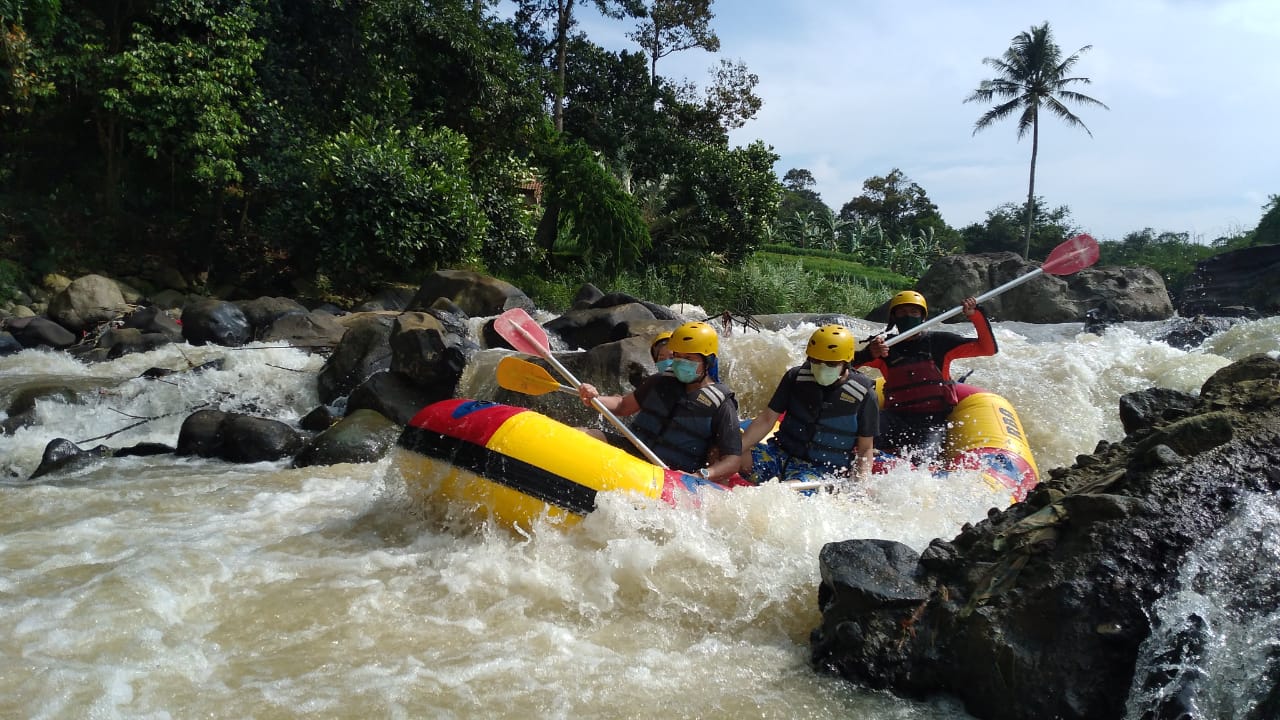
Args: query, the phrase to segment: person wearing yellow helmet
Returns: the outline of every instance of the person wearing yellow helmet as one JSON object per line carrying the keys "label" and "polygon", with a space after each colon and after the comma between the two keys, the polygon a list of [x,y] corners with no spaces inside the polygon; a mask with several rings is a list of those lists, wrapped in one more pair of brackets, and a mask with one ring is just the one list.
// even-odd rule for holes
{"label": "person wearing yellow helmet", "polygon": [[[821,481],[835,475],[852,475],[861,480],[870,476],[874,451],[874,437],[879,433],[879,413],[873,381],[849,368],[856,348],[852,331],[840,325],[830,324],[820,327],[812,333],[807,344],[805,362],[785,372],[767,406],[752,421],[743,434],[743,447],[753,449],[742,455],[739,468],[742,476],[759,482],[774,477],[787,481]],[[773,429],[780,417],[782,421],[772,439],[760,442]]]}
{"label": "person wearing yellow helmet", "polygon": [[[689,322],[675,329],[667,341],[672,363],[669,368],[643,381],[633,392],[618,396],[602,396],[594,385],[583,383],[578,390],[584,405],[590,406],[592,398],[599,398],[606,408],[618,416],[636,416],[631,426],[636,436],[670,467],[713,480],[724,480],[738,471],[741,446],[736,395],[718,380],[718,336],[713,327],[704,322]],[[631,452],[636,452],[630,442],[620,436],[592,429],[586,432]]]}
{"label": "person wearing yellow helmet", "polygon": [[668,348],[669,341],[673,334],[673,331],[667,331],[658,334],[651,343],[650,350],[650,354],[656,368],[659,373],[666,371],[672,366],[672,351]]}
{"label": "person wearing yellow helmet", "polygon": [[[925,331],[892,346],[887,346],[884,335],[873,338],[867,347],[854,354],[854,367],[870,366],[880,371],[885,380],[883,390],[882,431],[876,446],[930,459],[940,448],[945,435],[947,416],[959,401],[978,389],[955,382],[950,375],[950,363],[956,359],[996,355],[998,346],[989,321],[978,306],[975,297],[966,297],[962,304],[963,312],[975,328],[976,338],[949,332]],[[928,316],[928,304],[919,292],[907,290],[896,294],[889,302],[889,325],[886,330],[908,331],[921,324]]]}

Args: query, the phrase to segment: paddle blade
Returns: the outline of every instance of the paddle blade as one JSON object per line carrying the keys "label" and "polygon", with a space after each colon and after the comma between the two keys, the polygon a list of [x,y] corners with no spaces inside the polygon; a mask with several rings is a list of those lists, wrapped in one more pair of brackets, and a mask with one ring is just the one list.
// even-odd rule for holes
{"label": "paddle blade", "polygon": [[524,394],[537,396],[560,390],[563,386],[544,369],[538,365],[513,357],[504,357],[499,361],[496,372],[498,384],[503,388]]}
{"label": "paddle blade", "polygon": [[1089,234],[1081,234],[1073,237],[1056,247],[1042,265],[1043,273],[1057,275],[1068,275],[1093,265],[1099,259],[1099,248],[1095,240]]}
{"label": "paddle blade", "polygon": [[499,315],[494,322],[494,330],[516,350],[528,354],[544,357],[549,354],[547,337],[541,326],[528,315],[523,309],[514,308]]}

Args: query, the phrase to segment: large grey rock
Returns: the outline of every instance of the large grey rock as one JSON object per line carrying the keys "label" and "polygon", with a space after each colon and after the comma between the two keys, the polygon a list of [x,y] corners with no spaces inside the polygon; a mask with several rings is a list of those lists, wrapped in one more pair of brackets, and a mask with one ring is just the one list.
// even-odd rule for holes
{"label": "large grey rock", "polygon": [[[1093,267],[1068,276],[1042,275],[984,302],[983,307],[990,317],[1008,321],[1047,323],[1079,321],[1091,309],[1107,303],[1114,305],[1123,318],[1129,320],[1161,320],[1173,315],[1172,305],[1160,274],[1149,268],[1127,267]],[[1039,265],[1026,262],[1014,252],[948,256],[935,262],[920,280],[915,289],[926,296],[933,314],[960,305],[965,297],[979,295],[1034,270]],[[887,303],[866,317],[881,323],[887,319]]]}
{"label": "large grey rock", "polygon": [[62,326],[76,333],[88,330],[100,323],[117,318],[129,311],[129,306],[115,281],[99,275],[90,274],[76,279],[51,299],[47,313],[49,317]]}
{"label": "large grey rock", "polygon": [[320,400],[328,404],[346,395],[377,372],[389,369],[391,364],[391,352],[389,341],[394,318],[386,316],[366,315],[352,320],[334,351],[326,361],[318,376],[318,388]]}
{"label": "large grey rock", "polygon": [[470,356],[480,348],[466,333],[466,327],[447,314],[441,315],[439,311],[432,310],[427,312],[406,312],[396,317],[389,340],[392,356],[390,369],[435,392],[453,392]]}
{"label": "large grey rock", "polygon": [[305,439],[300,433],[285,423],[272,419],[214,410],[199,410],[186,418],[181,426],[176,451],[177,455],[193,455],[242,463],[273,461],[292,456],[302,448]]}
{"label": "large grey rock", "polygon": [[231,347],[242,346],[252,338],[252,328],[247,318],[241,309],[233,303],[206,298],[195,298],[188,301],[182,311],[183,338],[192,345],[212,344]]}
{"label": "large grey rock", "polygon": [[1280,284],[1276,280],[1280,275],[1280,244],[1245,248],[1220,254],[1198,262],[1180,299],[1179,313],[1186,317],[1198,315],[1247,315],[1250,309],[1261,315],[1274,315],[1280,312]]}
{"label": "large grey rock", "polygon": [[399,373],[387,371],[375,374],[350,393],[347,405],[347,413],[352,414],[360,410],[372,410],[400,425],[406,425],[421,408],[429,404],[453,397],[453,390],[439,386],[424,386]]}
{"label": "large grey rock", "polygon": [[[847,540],[822,553],[821,624],[811,635],[813,664],[859,682],[914,697],[957,695],[973,716],[994,720],[1122,718],[1131,687],[1162,687],[1169,678],[1135,677],[1141,645],[1152,635],[1155,602],[1179,583],[1177,571],[1191,552],[1217,536],[1242,513],[1244,498],[1274,496],[1280,488],[1280,360],[1256,354],[1221,369],[1205,382],[1195,405],[1184,415],[1172,401],[1173,413],[1147,413],[1134,434],[1117,444],[1104,444],[1070,468],[1057,468],[1025,501],[1002,511],[993,509],[984,522],[965,526],[952,541],[935,540],[914,565],[904,560],[871,566],[875,572],[852,573],[836,562],[867,541]],[[1177,679],[1178,698],[1145,717],[1194,717],[1200,690],[1190,675]],[[1257,670],[1268,707],[1280,691],[1280,666],[1264,662]],[[1274,604],[1275,589],[1240,608],[1258,623]],[[1195,649],[1195,629],[1191,627],[1184,648]]]}
{"label": "large grey rock", "polygon": [[298,468],[343,463],[361,463],[378,461],[393,446],[403,427],[373,410],[361,409],[350,414],[309,441],[303,449],[294,459],[293,466]]}
{"label": "large grey rock", "polygon": [[622,324],[634,321],[651,321],[657,319],[651,310],[643,304],[634,302],[626,304],[581,310],[571,310],[545,324],[545,329],[549,332],[554,332],[571,348],[589,349],[598,345],[619,340],[628,335]]}
{"label": "large grey rock", "polygon": [[73,345],[77,342],[78,336],[59,324],[43,316],[34,316],[22,318],[12,318],[6,321],[6,327],[15,339],[26,348],[49,347],[57,349],[63,349]]}
{"label": "large grey rock", "polygon": [[438,298],[447,298],[470,316],[477,317],[493,316],[514,308],[520,308],[530,311],[535,309],[534,303],[525,293],[509,283],[475,272],[460,270],[441,270],[433,273],[425,279],[407,309],[412,311],[429,309]]}
{"label": "large grey rock", "polygon": [[285,342],[295,347],[313,350],[328,350],[336,347],[347,330],[334,316],[328,313],[313,311],[314,312],[289,313],[276,318],[260,332],[260,340],[264,342]]}
{"label": "large grey rock", "polygon": [[308,309],[297,301],[291,298],[262,296],[254,299],[234,301],[234,304],[241,310],[249,324],[254,337],[262,340],[262,333],[276,321],[286,316],[293,315],[308,315]]}
{"label": "large grey rock", "polygon": [[0,356],[10,355],[20,352],[25,349],[19,341],[10,333],[6,331],[0,331]]}

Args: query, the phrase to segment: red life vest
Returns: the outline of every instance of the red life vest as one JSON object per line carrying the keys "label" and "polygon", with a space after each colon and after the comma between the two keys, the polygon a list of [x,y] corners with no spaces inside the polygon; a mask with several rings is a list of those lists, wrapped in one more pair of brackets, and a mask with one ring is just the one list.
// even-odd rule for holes
{"label": "red life vest", "polygon": [[930,356],[916,361],[888,367],[885,374],[884,397],[884,409],[909,413],[934,413],[950,411],[959,401],[955,382],[945,378],[941,370]]}

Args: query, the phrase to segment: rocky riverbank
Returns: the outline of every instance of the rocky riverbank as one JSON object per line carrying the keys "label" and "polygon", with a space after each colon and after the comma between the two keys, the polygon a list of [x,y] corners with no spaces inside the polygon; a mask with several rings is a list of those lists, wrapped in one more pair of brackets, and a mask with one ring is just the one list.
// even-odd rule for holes
{"label": "rocky riverbank", "polygon": [[[1188,552],[1220,531],[1238,513],[1245,495],[1280,491],[1280,360],[1257,354],[1220,370],[1205,383],[1198,397],[1155,389],[1125,395],[1118,409],[1128,434],[1122,442],[1102,445],[1069,468],[1055,468],[1025,502],[991,513],[986,521],[965,528],[951,540],[936,540],[920,555],[898,543],[868,539],[829,544],[821,553],[823,623],[812,635],[813,664],[857,682],[914,697],[945,693],[961,697],[970,713],[987,720],[1122,718],[1132,683],[1140,644],[1152,634],[1152,604],[1176,586],[1176,572]],[[1196,674],[1190,669],[1186,678],[1137,678],[1142,681],[1182,684],[1145,718],[1196,718]],[[1272,691],[1248,717],[1257,720],[1280,714],[1280,665],[1257,668]],[[1188,628],[1191,635],[1209,630]]]}

